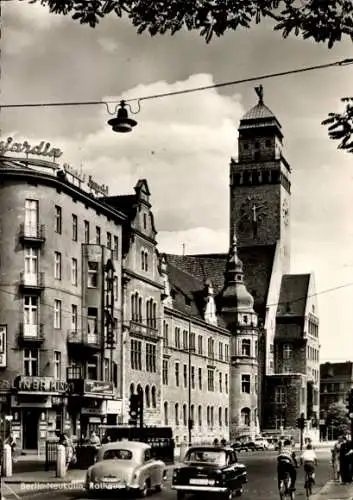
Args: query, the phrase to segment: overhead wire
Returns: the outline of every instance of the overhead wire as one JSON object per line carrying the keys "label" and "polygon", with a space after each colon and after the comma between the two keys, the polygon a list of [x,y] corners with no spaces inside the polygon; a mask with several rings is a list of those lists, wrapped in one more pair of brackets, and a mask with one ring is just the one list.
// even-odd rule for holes
{"label": "overhead wire", "polygon": [[19,108],[44,107],[84,106],[104,104],[117,104],[123,100],[125,103],[138,102],[155,99],[198,92],[230,86],[234,86],[245,83],[290,75],[338,66],[339,68],[353,64],[353,58],[347,58],[335,62],[317,65],[313,65],[296,69],[262,75],[224,82],[173,91],[142,96],[133,98],[112,100],[75,101],[47,102],[25,103],[0,103],[0,109]]}

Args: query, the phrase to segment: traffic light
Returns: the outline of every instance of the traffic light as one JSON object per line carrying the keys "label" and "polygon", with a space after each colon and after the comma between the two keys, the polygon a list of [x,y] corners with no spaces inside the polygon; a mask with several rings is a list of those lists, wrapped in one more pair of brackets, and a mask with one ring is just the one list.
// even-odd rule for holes
{"label": "traffic light", "polygon": [[353,389],[351,389],[347,394],[346,400],[347,404],[346,407],[348,411],[349,417],[349,418],[353,419]]}
{"label": "traffic light", "polygon": [[135,394],[131,394],[130,399],[130,403],[129,414],[130,418],[129,420],[129,424],[132,425],[136,426],[138,421],[139,415],[139,407],[140,399],[139,395]]}

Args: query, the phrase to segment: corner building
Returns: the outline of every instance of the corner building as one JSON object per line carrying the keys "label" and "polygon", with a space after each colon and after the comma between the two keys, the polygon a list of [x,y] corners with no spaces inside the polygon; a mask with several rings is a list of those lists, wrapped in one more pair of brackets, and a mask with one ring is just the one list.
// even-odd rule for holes
{"label": "corner building", "polygon": [[[2,353],[0,357],[1,397],[4,402],[2,408],[3,414],[12,416],[12,430],[17,439],[18,447],[27,450],[43,450],[45,439],[68,428],[79,437],[90,432],[103,422],[114,423],[120,410],[122,371],[119,312],[121,308],[121,257],[122,225],[126,219],[124,215],[101,202],[84,185],[84,181],[60,169],[55,163],[34,159],[0,157],[0,320],[2,340]],[[107,349],[107,310],[113,316],[115,344],[112,349]]]}

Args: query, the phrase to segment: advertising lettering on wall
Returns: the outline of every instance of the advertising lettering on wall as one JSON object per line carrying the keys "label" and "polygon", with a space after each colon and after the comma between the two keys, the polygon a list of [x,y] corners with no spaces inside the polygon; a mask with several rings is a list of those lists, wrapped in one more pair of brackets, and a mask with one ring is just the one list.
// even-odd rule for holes
{"label": "advertising lettering on wall", "polygon": [[53,159],[61,157],[63,153],[59,148],[52,147],[50,142],[42,141],[34,146],[30,144],[26,141],[20,142],[14,142],[14,137],[9,137],[5,140],[0,141],[0,155],[3,155],[8,152],[30,154],[32,155],[48,157]]}
{"label": "advertising lettering on wall", "polygon": [[84,393],[95,395],[99,395],[103,396],[108,395],[113,395],[114,390],[113,388],[113,384],[110,382],[99,381],[93,380],[85,380],[84,383]]}
{"label": "advertising lettering on wall", "polygon": [[54,393],[66,393],[69,387],[67,382],[62,380],[58,380],[51,377],[39,377],[21,376],[16,379],[14,384],[19,392],[29,392]]}
{"label": "advertising lettering on wall", "polygon": [[0,367],[6,367],[7,365],[7,352],[6,348],[7,344],[7,325],[0,325]]}

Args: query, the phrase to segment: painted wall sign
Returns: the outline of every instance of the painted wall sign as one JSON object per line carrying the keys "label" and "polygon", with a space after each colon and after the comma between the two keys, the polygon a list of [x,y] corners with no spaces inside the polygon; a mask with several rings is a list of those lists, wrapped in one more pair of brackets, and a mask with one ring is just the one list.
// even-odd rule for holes
{"label": "painted wall sign", "polygon": [[68,383],[62,380],[58,380],[51,377],[39,377],[19,376],[15,381],[15,387],[20,391],[52,393],[65,393],[68,389]]}
{"label": "painted wall sign", "polygon": [[7,325],[0,325],[0,367],[6,367],[7,365]]}
{"label": "painted wall sign", "polygon": [[115,392],[114,391],[113,383],[109,382],[90,380],[84,380],[84,383],[83,392],[88,394],[107,395],[111,395]]}
{"label": "painted wall sign", "polygon": [[58,158],[62,156],[63,152],[58,148],[52,147],[50,142],[41,141],[38,145],[33,146],[26,141],[22,142],[15,142],[13,137],[9,137],[5,140],[0,141],[0,156],[8,152],[21,153],[29,154],[53,158]]}

